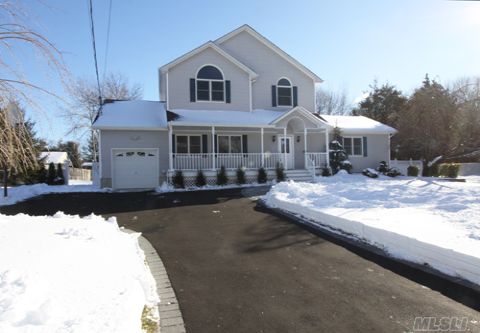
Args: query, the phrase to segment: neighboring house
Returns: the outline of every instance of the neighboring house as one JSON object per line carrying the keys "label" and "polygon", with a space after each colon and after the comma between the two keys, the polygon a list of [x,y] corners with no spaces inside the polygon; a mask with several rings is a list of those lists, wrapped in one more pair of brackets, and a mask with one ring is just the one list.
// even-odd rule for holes
{"label": "neighboring house", "polygon": [[254,180],[260,167],[264,167],[272,178],[276,165],[284,166],[289,177],[311,177],[312,173],[329,164],[328,143],[334,126],[340,127],[355,171],[375,166],[382,160],[389,160],[389,141],[394,129],[364,117],[343,117],[316,115],[315,86],[323,80],[250,27],[245,25],[216,40],[208,42],[167,64],[159,69],[160,102],[148,101],[117,101],[105,104],[93,126],[99,132],[100,168],[100,182],[102,187],[125,188],[152,188],[170,179],[176,170],[182,170],[188,183],[192,183],[198,170],[203,170],[210,183],[214,183],[217,170],[224,165],[234,182],[234,170],[241,166],[247,170],[247,179]]}
{"label": "neighboring house", "polygon": [[54,163],[55,167],[56,168],[58,164],[62,164],[64,166],[72,167],[72,163],[71,162],[68,158],[68,156],[67,152],[54,151],[51,151],[47,152],[41,152],[39,158],[43,163],[48,170],[48,168],[50,163]]}

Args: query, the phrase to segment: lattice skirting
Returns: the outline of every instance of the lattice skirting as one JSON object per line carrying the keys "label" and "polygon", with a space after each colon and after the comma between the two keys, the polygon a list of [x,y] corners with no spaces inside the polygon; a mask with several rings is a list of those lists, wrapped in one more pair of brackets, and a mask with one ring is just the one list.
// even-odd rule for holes
{"label": "lattice skirting", "polygon": [[[185,187],[194,187],[197,174],[197,171],[183,171],[184,181]],[[213,186],[217,185],[217,179],[215,171],[203,171],[204,177],[205,175],[207,185]],[[250,171],[246,170],[245,175],[246,183],[256,183],[257,181],[258,171]],[[230,170],[226,172],[228,179],[228,185],[237,183],[236,171]],[[266,170],[268,182],[276,178],[276,174],[274,170]],[[172,184],[172,179],[175,173],[176,172],[171,172],[167,178],[169,184]]]}

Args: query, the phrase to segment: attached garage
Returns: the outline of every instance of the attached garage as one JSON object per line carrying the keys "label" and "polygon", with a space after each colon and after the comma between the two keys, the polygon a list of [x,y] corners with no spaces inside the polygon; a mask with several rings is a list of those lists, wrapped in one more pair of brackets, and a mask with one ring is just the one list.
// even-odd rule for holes
{"label": "attached garage", "polygon": [[128,149],[112,149],[112,187],[115,189],[137,189],[154,188],[159,185],[159,153],[158,149],[152,148],[132,148]]}

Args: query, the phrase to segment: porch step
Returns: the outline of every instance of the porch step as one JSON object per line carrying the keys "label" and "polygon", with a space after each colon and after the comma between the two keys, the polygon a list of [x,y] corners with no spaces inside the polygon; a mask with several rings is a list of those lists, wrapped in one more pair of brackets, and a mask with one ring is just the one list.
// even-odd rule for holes
{"label": "porch step", "polygon": [[295,181],[300,182],[312,182],[313,178],[311,174],[308,170],[300,169],[297,169],[293,170],[285,170],[286,179]]}

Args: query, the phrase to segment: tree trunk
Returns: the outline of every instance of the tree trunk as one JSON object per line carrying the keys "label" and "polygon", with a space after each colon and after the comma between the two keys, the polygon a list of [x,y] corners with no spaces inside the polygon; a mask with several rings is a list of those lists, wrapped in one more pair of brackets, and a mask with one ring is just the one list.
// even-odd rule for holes
{"label": "tree trunk", "polygon": [[7,180],[8,182],[8,170],[7,165],[4,165],[3,170],[3,177],[4,189],[3,194],[4,192],[4,197],[7,197],[8,195]]}

